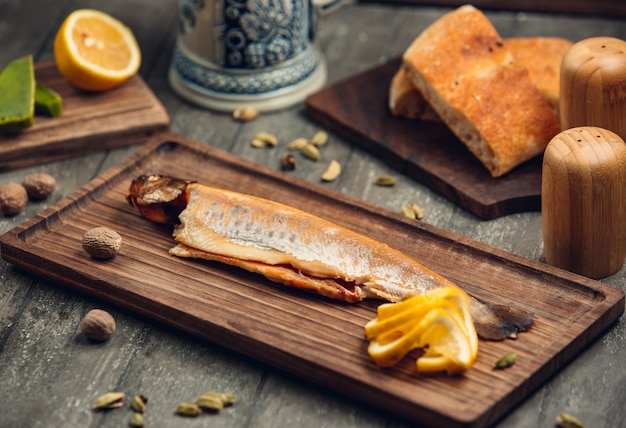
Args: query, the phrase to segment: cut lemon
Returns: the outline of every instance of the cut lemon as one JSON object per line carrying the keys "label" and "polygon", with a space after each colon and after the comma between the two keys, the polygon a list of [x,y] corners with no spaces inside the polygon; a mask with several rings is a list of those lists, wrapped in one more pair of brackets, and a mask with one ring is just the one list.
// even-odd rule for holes
{"label": "cut lemon", "polygon": [[478,339],[469,310],[467,295],[459,289],[452,287],[443,287],[406,300],[400,303],[384,304],[379,306],[378,317],[367,323],[365,327],[366,336],[371,340],[367,351],[378,366],[385,367],[394,365],[413,349],[422,347],[426,353],[417,360],[417,370],[423,372],[446,371],[449,375],[469,369],[475,361],[478,350]]}
{"label": "cut lemon", "polygon": [[429,326],[420,337],[419,347],[428,347],[426,354],[417,360],[418,371],[425,371],[444,370],[449,374],[461,372],[470,368],[473,364],[477,356],[467,335],[461,319],[458,314],[447,309],[439,308],[431,312],[432,316]]}
{"label": "cut lemon", "polygon": [[68,15],[57,33],[54,43],[54,54],[56,64],[61,74],[72,84],[81,89],[92,91],[104,91],[119,85],[131,77],[138,71],[141,61],[141,52],[132,31],[118,20],[103,12],[91,9],[79,9]]}

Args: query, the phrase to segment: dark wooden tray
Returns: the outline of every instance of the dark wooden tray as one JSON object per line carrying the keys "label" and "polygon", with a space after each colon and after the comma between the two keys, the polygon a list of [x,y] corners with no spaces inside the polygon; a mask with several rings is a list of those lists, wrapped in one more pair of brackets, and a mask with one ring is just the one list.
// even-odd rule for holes
{"label": "dark wooden tray", "polygon": [[492,219],[513,213],[540,210],[541,194],[541,157],[527,162],[504,176],[496,179],[492,178],[488,172],[444,124],[395,117],[390,114],[388,106],[388,92],[390,81],[401,63],[398,58],[326,87],[306,99],[306,114],[327,128],[360,146],[386,162],[399,171],[417,180],[482,219]]}
{"label": "dark wooden tray", "polygon": [[[481,427],[494,423],[579,353],[624,312],[624,293],[607,285],[529,260],[420,222],[247,161],[203,144],[164,134],[137,150],[124,162],[101,175],[70,196],[0,237],[0,256],[12,264],[63,285],[162,322],[237,351],[367,403],[426,426]],[[535,314],[535,326],[516,340],[481,343],[476,365],[462,376],[416,374],[414,358],[407,358],[396,367],[381,370],[369,359],[363,327],[375,314],[377,302],[341,303],[276,285],[259,276],[219,264],[175,258],[166,252],[174,244],[170,227],[151,224],[126,203],[125,196],[131,179],[142,173],[157,173],[195,179],[210,185],[247,192],[298,207],[391,245],[453,280],[475,296],[498,303],[517,305]],[[105,262],[92,259],[81,249],[81,237],[88,228],[105,225],[119,232],[123,238],[122,250],[116,258]],[[507,370],[495,371],[491,368],[498,358],[511,351],[518,353],[516,364]]]}
{"label": "dark wooden tray", "polygon": [[[626,16],[626,3],[621,0],[597,0],[593,1],[585,0],[552,0],[548,1],[542,0],[475,0],[470,3],[480,9],[512,10],[555,13],[600,15],[603,15],[615,17]],[[458,7],[468,3],[467,2],[454,0],[367,0],[365,1],[372,2],[419,5],[428,6],[441,6]]]}
{"label": "dark wooden tray", "polygon": [[54,62],[46,62],[35,65],[35,75],[37,80],[58,92],[63,99],[63,113],[61,117],[55,118],[36,116],[32,127],[15,134],[0,134],[0,171],[8,170],[40,164],[60,159],[102,151],[108,149],[147,141],[151,136],[169,129],[170,119],[165,109],[140,76],[136,75],[120,86],[109,91],[98,93],[83,92],[71,86],[59,72]]}

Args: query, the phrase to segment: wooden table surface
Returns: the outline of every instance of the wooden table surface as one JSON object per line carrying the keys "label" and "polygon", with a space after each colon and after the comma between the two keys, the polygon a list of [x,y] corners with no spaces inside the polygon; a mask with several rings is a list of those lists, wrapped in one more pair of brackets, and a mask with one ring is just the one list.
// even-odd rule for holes
{"label": "wooden table surface", "polygon": [[[128,425],[129,412],[94,413],[89,408],[95,396],[113,389],[145,394],[150,399],[146,425],[156,427],[240,426],[245,427],[392,427],[415,426],[392,415],[215,345],[43,280],[0,260],[0,427],[116,427]],[[21,55],[32,54],[36,62],[53,60],[52,40],[65,15],[77,8],[94,7],[115,15],[133,29],[143,52],[140,74],[170,114],[172,132],[278,170],[281,151],[253,149],[248,141],[258,131],[272,131],[283,141],[311,135],[321,127],[305,116],[303,103],[242,125],[227,115],[200,109],[180,99],[171,90],[166,78],[177,26],[176,0],[57,1],[37,0],[26,2],[0,0],[0,66]],[[488,221],[482,221],[416,182],[401,175],[349,141],[332,134],[325,153],[343,163],[342,178],[324,186],[396,212],[408,201],[415,201],[425,209],[423,221],[534,260],[543,261],[541,215],[537,212],[515,214]],[[619,427],[626,421],[626,326],[623,316],[607,332],[497,424],[502,427],[552,427],[558,414],[565,412],[575,415],[589,427]],[[328,62],[329,85],[398,56],[424,27],[450,9],[446,7],[368,3],[349,5],[324,18],[318,40]],[[0,234],[8,231],[71,193],[136,150],[136,145],[0,173],[0,185],[16,181],[33,172],[47,172],[58,180],[58,188],[45,202],[29,203],[24,211],[13,217],[0,216]],[[626,20],[612,17],[489,10],[485,12],[503,36],[557,36],[577,40],[599,35],[626,39]],[[235,406],[211,417],[183,420],[172,413],[176,405],[210,389],[236,393],[240,400]],[[112,312],[117,322],[116,334],[103,344],[90,343],[79,334],[78,324],[87,311],[97,306]],[[326,164],[302,161],[293,175],[317,184]],[[377,187],[370,183],[383,174],[395,175],[398,183],[392,188]],[[601,281],[624,290],[626,269]]]}

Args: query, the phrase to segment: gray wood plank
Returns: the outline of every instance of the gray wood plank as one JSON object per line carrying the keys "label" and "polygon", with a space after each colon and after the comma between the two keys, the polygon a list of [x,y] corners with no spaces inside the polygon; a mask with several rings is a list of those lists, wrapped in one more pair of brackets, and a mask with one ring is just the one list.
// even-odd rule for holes
{"label": "gray wood plank", "polygon": [[[116,316],[118,328],[112,340],[103,344],[87,343],[78,333],[79,320],[90,308],[102,306],[101,302],[71,292],[0,262],[0,414],[4,415],[0,426],[20,427],[43,426],[55,427],[70,426],[101,427],[125,426],[130,415],[128,409],[96,414],[88,409],[95,396],[110,389],[121,389],[130,394],[141,393],[149,396],[148,426],[299,426],[392,427],[411,426],[384,412],[380,412],[216,346],[113,307],[105,307]],[[251,148],[248,141],[257,131],[274,131],[284,144],[296,137],[310,135],[320,127],[304,118],[302,106],[266,115],[248,124],[235,123],[229,115],[204,111],[175,96],[165,78],[174,42],[176,1],[125,0],[55,2],[54,10],[48,0],[17,1],[0,0],[0,64],[30,52],[39,60],[52,59],[52,36],[67,12],[78,7],[95,7],[121,17],[137,34],[145,58],[140,72],[172,117],[172,131],[277,169],[284,147],[264,150]],[[395,211],[408,200],[424,207],[424,221],[535,260],[542,260],[541,219],[539,213],[526,213],[484,222],[452,205],[417,182],[398,175],[385,164],[333,134],[320,162],[300,160],[298,169],[290,174],[317,183],[327,160],[338,159],[345,168],[339,180],[324,185]],[[571,412],[589,426],[618,427],[626,417],[622,404],[626,398],[626,324],[623,317],[606,334],[497,425],[501,427],[552,426],[557,413]],[[450,8],[429,6],[419,7],[377,4],[357,4],[325,17],[318,41],[329,63],[329,83],[340,80],[400,54],[420,30]],[[623,18],[487,11],[502,36],[534,35],[557,36],[578,40],[600,34],[626,39],[626,26]],[[0,184],[19,180],[32,171],[50,172],[58,181],[58,190],[47,200],[30,204],[16,217],[0,217],[0,234],[9,230],[64,197],[135,150],[131,147],[0,174]],[[241,398],[235,406],[208,418],[184,420],[172,414],[175,405],[209,389],[235,392]],[[399,182],[391,189],[372,185],[373,178],[385,174],[396,174]],[[602,281],[624,290],[625,269]]]}

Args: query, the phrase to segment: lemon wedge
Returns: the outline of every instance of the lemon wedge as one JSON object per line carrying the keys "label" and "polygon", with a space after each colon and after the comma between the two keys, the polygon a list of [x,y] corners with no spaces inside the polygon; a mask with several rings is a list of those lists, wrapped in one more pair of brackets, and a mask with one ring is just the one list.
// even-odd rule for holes
{"label": "lemon wedge", "polygon": [[141,62],[141,51],[131,30],[118,20],[103,12],[92,9],[79,9],[69,14],[64,21],[56,35],[54,43],[54,54],[56,64],[61,74],[72,84],[81,89],[91,91],[103,91],[108,90],[119,85],[134,75],[139,69]]}
{"label": "lemon wedge", "polygon": [[380,305],[378,309],[378,317],[368,322],[365,327],[366,336],[370,341],[367,352],[377,365],[384,367],[395,365],[413,349],[422,348],[426,352],[416,361],[417,370],[421,372],[434,372],[443,371],[452,374],[467,370],[472,366],[477,356],[478,348],[478,339],[469,310],[467,295],[459,289],[452,287],[442,287],[398,303],[388,303]]}

